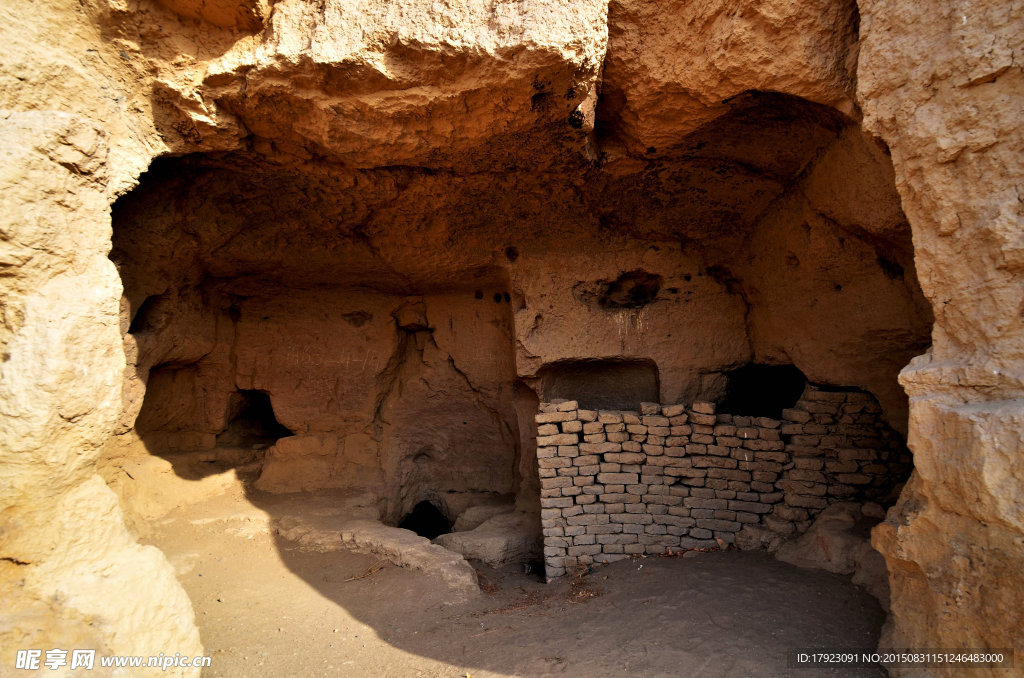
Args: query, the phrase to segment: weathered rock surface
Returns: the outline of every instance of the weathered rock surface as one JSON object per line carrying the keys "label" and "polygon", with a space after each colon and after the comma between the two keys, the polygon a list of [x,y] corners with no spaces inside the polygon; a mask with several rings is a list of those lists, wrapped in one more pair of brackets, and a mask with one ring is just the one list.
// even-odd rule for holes
{"label": "weathered rock surface", "polygon": [[830,106],[849,114],[853,109],[853,67],[856,63],[856,9],[853,2],[814,2],[797,5],[769,0],[750,2],[738,7],[719,1],[652,3],[641,0],[619,0],[609,3],[608,55],[605,64],[599,120],[605,118],[633,154],[663,155],[704,124],[729,111],[729,99],[752,90],[780,92]]}
{"label": "weathered rock surface", "polygon": [[460,554],[437,545],[407,530],[387,526],[374,519],[353,519],[351,515],[339,514],[332,516],[285,515],[277,521],[277,532],[282,538],[295,542],[305,548],[326,552],[339,550],[345,548],[380,556],[398,566],[419,569],[439,576],[455,591],[475,596],[479,591],[476,573]]}
{"label": "weathered rock surface", "polygon": [[824,509],[804,535],[783,545],[774,553],[777,559],[802,567],[822,569],[839,574],[854,574],[853,582],[863,586],[878,599],[886,610],[890,610],[890,594],[885,560],[872,546],[870,539],[870,528],[878,522],[883,513],[877,504],[838,503]]}
{"label": "weathered rock surface", "polygon": [[462,512],[457,518],[452,527],[452,532],[461,532],[470,531],[475,529],[485,522],[496,516],[513,511],[515,506],[506,504],[497,504],[495,505],[480,505],[471,507]]}
{"label": "weathered rock surface", "polygon": [[[85,638],[114,654],[143,654],[155,647],[200,654],[190,605],[159,552],[133,543],[114,497],[95,472],[121,468],[111,452],[139,453],[131,444],[108,446],[109,435],[138,436],[147,451],[204,450],[216,457],[238,434],[239,420],[260,393],[290,436],[265,436],[261,486],[278,492],[333,487],[378,491],[391,523],[423,498],[443,502],[450,516],[499,498],[534,507],[540,487],[533,462],[536,404],[552,369],[615,362],[639,367],[666,403],[723,397],[729,371],[747,362],[792,363],[817,384],[861,387],[878,397],[893,428],[907,430],[918,470],[873,540],[888,562],[893,595],[892,638],[897,647],[1022,647],[1022,586],[1009,586],[1024,563],[1023,475],[1017,433],[1024,415],[1021,174],[1022,20],[1014,4],[860,2],[660,4],[640,1],[408,2],[382,7],[351,2],[54,1],[0,8],[0,136],[4,156],[0,296],[0,564],[17,597],[3,628],[44,628],[39,640]],[[125,510],[150,516],[166,503],[157,499],[121,496]]]}
{"label": "weathered rock surface", "polygon": [[493,567],[497,567],[510,562],[526,562],[540,555],[541,536],[539,516],[535,513],[517,512],[496,515],[471,530],[451,532],[437,538],[432,542],[469,559],[479,560]]}
{"label": "weathered rock surface", "polygon": [[[1015,647],[1018,666],[1024,641],[1024,592],[1018,577],[1024,557],[1024,464],[1018,434],[1024,411],[1022,292],[1020,257],[1024,220],[1020,184],[1024,151],[1019,102],[1024,98],[1024,75],[1013,55],[1021,53],[1024,31],[1019,13],[1006,3],[915,5],[874,0],[861,4],[861,50],[858,71],[858,97],[865,111],[865,126],[889,145],[896,171],[896,184],[913,230],[916,265],[924,292],[935,310],[932,349],[903,370],[900,381],[911,397],[909,445],[914,453],[916,471],[886,521],[875,529],[873,543],[887,560],[892,590],[893,626],[883,645],[899,647]],[[932,669],[938,675],[956,675],[953,669]],[[892,675],[904,675],[905,669],[893,668]]]}
{"label": "weathered rock surface", "polygon": [[352,548],[384,556],[398,566],[415,568],[437,574],[453,589],[470,594],[478,594],[479,590],[476,573],[461,555],[435,544],[409,531],[387,526],[378,522],[360,521],[347,524],[341,536],[343,543]]}
{"label": "weathered rock surface", "polygon": [[[0,108],[0,146],[5,157],[0,178],[3,207],[2,266],[6,274],[0,287],[2,361],[0,368],[0,546],[3,606],[0,615],[0,663],[14,667],[16,649],[27,649],[26,641],[50,648],[55,641],[83,643],[103,654],[148,655],[161,646],[192,657],[203,653],[191,605],[163,555],[156,548],[140,546],[126,530],[116,497],[95,472],[95,461],[121,410],[119,391],[124,364],[117,323],[118,277],[108,259],[109,205],[117,180],[107,163],[113,152],[107,131],[87,115],[50,109],[41,95],[5,86]],[[47,70],[27,56],[21,66],[3,65],[5,81],[21,74],[35,83],[48,76]],[[25,34],[9,41],[13,53],[31,54],[44,44]],[[4,39],[12,26],[41,19],[34,11],[14,21],[5,20]],[[167,675],[198,675],[198,670],[173,669]],[[53,82],[69,86],[82,71]],[[82,37],[73,30],[67,41]],[[78,41],[79,49],[93,43]],[[51,6],[44,13],[60,13]]]}

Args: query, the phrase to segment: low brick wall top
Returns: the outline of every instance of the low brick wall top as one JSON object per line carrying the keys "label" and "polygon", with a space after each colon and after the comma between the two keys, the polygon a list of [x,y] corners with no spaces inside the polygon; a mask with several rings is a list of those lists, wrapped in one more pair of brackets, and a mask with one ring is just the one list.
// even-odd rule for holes
{"label": "low brick wall top", "polygon": [[574,400],[542,404],[536,418],[538,425],[537,445],[547,577],[557,577],[578,565],[618,560],[634,554],[661,553],[666,549],[713,548],[735,543],[741,530],[752,539],[740,539],[741,545],[758,544],[756,530],[770,530],[785,536],[805,531],[816,514],[835,501],[884,500],[910,472],[910,456],[899,436],[879,418],[881,409],[869,393],[820,391],[809,386],[794,409],[784,410],[783,421],[715,413],[715,404],[698,402],[688,406],[642,403],[639,412],[582,410]]}

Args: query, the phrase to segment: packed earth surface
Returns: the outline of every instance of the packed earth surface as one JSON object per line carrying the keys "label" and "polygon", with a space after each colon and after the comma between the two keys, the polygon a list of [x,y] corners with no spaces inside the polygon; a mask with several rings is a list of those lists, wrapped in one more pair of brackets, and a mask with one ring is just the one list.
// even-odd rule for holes
{"label": "packed earth surface", "polygon": [[[789,676],[786,650],[840,642],[847,648],[874,648],[885,613],[875,599],[841,575],[798,568],[752,552],[693,553],[688,557],[642,557],[596,568],[591,574],[549,585],[517,563],[496,569],[476,562],[486,594],[472,599],[453,597],[437,575],[397,568],[373,555],[344,551],[323,553],[275,538],[266,527],[267,513],[252,506],[274,501],[266,496],[251,503],[237,496],[221,496],[174,513],[147,542],[158,546],[168,557],[195,606],[201,637],[214,662],[203,676],[402,676],[491,678],[501,676]],[[883,668],[877,667],[839,670],[799,670],[805,676],[885,676]]]}

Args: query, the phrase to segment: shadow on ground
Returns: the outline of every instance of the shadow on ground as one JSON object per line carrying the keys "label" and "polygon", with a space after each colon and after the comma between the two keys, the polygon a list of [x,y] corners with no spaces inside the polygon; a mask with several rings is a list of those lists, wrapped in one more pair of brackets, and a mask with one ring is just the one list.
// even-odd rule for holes
{"label": "shadow on ground", "polygon": [[[549,676],[877,676],[887,675],[882,668],[799,670],[786,668],[786,650],[800,648],[876,648],[884,614],[876,600],[842,576],[794,567],[757,552],[708,553],[685,558],[650,557],[599,567],[581,580],[546,585],[515,563],[496,571],[476,563],[486,592],[476,597],[453,592],[438,576],[385,563],[377,556],[344,550],[321,552],[301,547],[277,534],[278,521],[306,510],[312,516],[330,514],[332,506],[342,505],[340,493],[277,495],[253,491],[246,482],[233,491],[173,510],[146,541],[165,551],[193,602],[204,644],[215,659],[203,676]],[[196,471],[180,468],[182,477],[195,479]]]}

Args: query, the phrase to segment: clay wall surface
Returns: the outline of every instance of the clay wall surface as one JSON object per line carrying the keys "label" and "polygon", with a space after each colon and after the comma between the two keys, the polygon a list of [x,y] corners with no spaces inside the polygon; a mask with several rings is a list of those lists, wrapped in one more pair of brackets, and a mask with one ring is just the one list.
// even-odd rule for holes
{"label": "clay wall surface", "polygon": [[[396,521],[422,499],[435,499],[456,515],[477,496],[514,494],[518,486],[519,429],[516,415],[509,304],[464,294],[406,297],[333,289],[284,290],[274,295],[228,298],[193,290],[178,296],[205,297],[211,302],[179,315],[168,309],[161,328],[125,335],[137,347],[138,363],[132,367],[146,388],[134,430],[124,436],[138,436],[145,453],[210,450],[211,458],[235,452],[221,450],[233,414],[232,399],[255,390],[268,396],[276,422],[288,430],[273,444],[256,444],[263,466],[257,489],[288,492],[326,488],[366,489],[383,497],[387,520]],[[207,342],[191,353],[177,337],[192,327],[211,327]]]}
{"label": "clay wall surface", "polygon": [[774,540],[804,533],[822,510],[837,502],[874,502],[890,505],[911,471],[911,457],[900,436],[877,417],[881,410],[876,400],[862,392],[822,391],[809,385],[795,407],[783,410],[783,420],[715,413],[714,403],[696,402],[689,406],[642,403],[640,412],[580,409],[576,401],[541,403],[538,421],[537,454],[541,488],[541,512],[547,577],[554,578],[595,562],[613,562],[633,555],[662,553],[670,549],[763,548]]}

